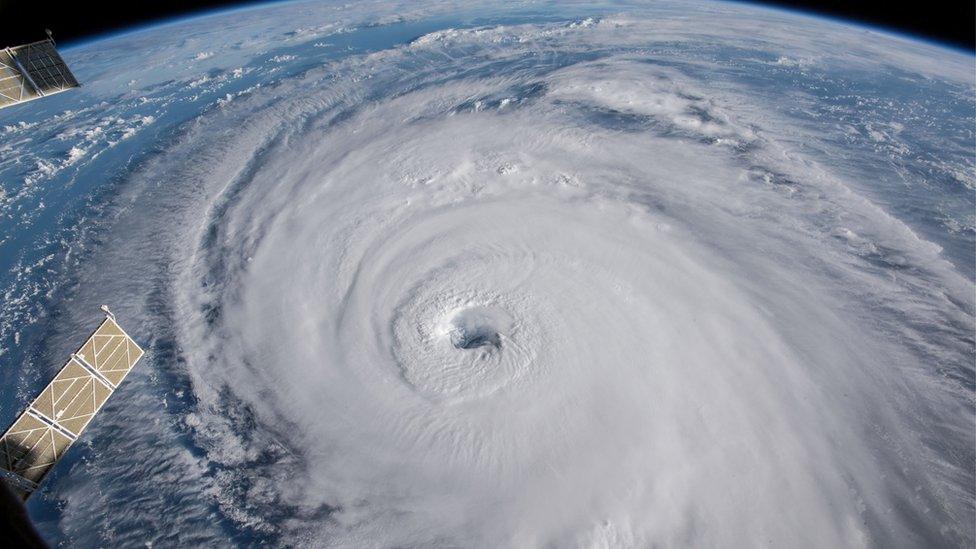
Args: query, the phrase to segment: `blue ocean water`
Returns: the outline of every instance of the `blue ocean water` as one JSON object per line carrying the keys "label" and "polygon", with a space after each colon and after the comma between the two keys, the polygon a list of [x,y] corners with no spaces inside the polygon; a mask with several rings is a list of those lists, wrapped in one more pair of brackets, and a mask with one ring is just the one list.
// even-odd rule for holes
{"label": "blue ocean water", "polygon": [[[188,186],[200,185],[200,201],[212,200],[204,187],[226,185],[244,195],[290,140],[327,139],[342,123],[411,93],[436,95],[454,84],[473,88],[445,114],[435,110],[431,120],[503,110],[514,98],[519,106],[547,105],[564,71],[626,60],[669,72],[672,81],[696,83],[643,110],[610,101],[589,103],[571,94],[551,100],[553,112],[568,111],[581,131],[642,135],[728,150],[727,166],[743,175],[727,188],[729,202],[745,202],[743,219],[776,219],[772,208],[748,211],[755,187],[783,197],[782,210],[803,219],[783,226],[829,236],[814,248],[775,260],[812,271],[837,272],[853,262],[868,277],[907,281],[905,293],[925,305],[907,309],[900,301],[849,297],[850,309],[878,310],[878,330],[897,340],[897,325],[912,335],[911,344],[935,374],[973,392],[972,348],[972,309],[964,295],[976,278],[976,217],[973,206],[974,83],[889,60],[844,59],[828,41],[807,46],[822,57],[797,56],[779,36],[730,38],[717,30],[672,25],[638,39],[544,42],[568,29],[623,26],[631,20],[681,21],[689,8],[677,3],[650,8],[614,3],[561,6],[529,3],[505,8],[475,6],[377,14],[349,9],[337,14],[296,2],[209,14],[67,47],[63,53],[84,87],[0,112],[0,286],[5,304],[0,319],[0,412],[11,419],[59,367],[89,325],[101,292],[91,286],[113,271],[135,288],[118,307],[150,352],[110,404],[85,438],[69,453],[28,508],[47,536],[59,543],[130,544],[158,526],[157,543],[258,545],[297,539],[284,524],[299,522],[298,536],[343,511],[338,504],[299,504],[282,495],[252,509],[250,492],[262,484],[240,470],[269,471],[286,461],[304,472],[309,453],[231,389],[219,396],[216,412],[201,404],[200,376],[177,330],[190,317],[174,303],[174,281],[199,254],[213,253],[215,268],[198,281],[201,287],[218,286],[248,270],[225,259],[221,240],[234,229],[242,199],[231,191],[214,200],[206,219],[212,245],[186,242],[187,255],[172,254],[160,243],[185,228],[166,225],[164,207],[145,198],[184,197]],[[232,164],[223,139],[258,123],[233,110],[234,102],[250,100],[281,110],[281,130],[268,130],[268,143],[244,152],[239,172],[215,183],[193,170],[194,179],[152,179],[151,174],[181,175],[184,150],[217,172]],[[83,532],[77,504],[95,490],[93,509],[111,506],[126,485],[141,486],[158,485],[159,493],[135,495],[117,529],[102,520],[92,534]],[[177,462],[167,457],[148,459],[150,470],[101,464],[106,458],[164,452],[181,448],[197,477],[185,492],[167,470]],[[244,446],[265,446],[241,462],[219,456],[207,437],[219,429],[206,412],[223,419]],[[947,420],[928,444],[967,463],[973,451]],[[905,55],[937,55],[939,68],[971,64],[973,57],[902,40]],[[734,261],[739,252],[776,247],[770,234],[748,234],[716,254]],[[649,190],[646,202],[679,220],[698,205]],[[321,98],[351,75],[362,80],[358,95],[340,108]],[[854,28],[830,27],[856,44],[896,39]],[[163,516],[155,526],[138,526],[161,510],[186,510],[185,529]],[[158,427],[134,438],[123,421],[128,413]],[[130,249],[118,245],[132,236],[125,228],[152,227],[159,239],[139,237]],[[540,29],[539,49],[518,50],[527,28]],[[966,539],[937,536],[942,525],[921,523],[922,540]],[[929,299],[943,298],[960,309],[943,317]],[[795,21],[790,13],[755,11],[772,22]],[[220,301],[209,312],[214,329],[225,324]],[[212,131],[214,142],[188,142],[202,127]],[[640,82],[649,98],[670,83]],[[477,85],[502,78],[508,86],[481,92]],[[690,106],[676,116],[666,105],[679,100]],[[264,444],[265,429],[282,440],[280,446]],[[223,477],[234,478],[214,488],[200,480]],[[462,32],[489,29],[483,42]],[[317,87],[296,93],[296,81]],[[713,8],[707,5],[690,11],[697,17]],[[835,25],[803,18],[804,25]],[[414,45],[419,53],[395,56]],[[203,427],[186,422],[202,416]]]}

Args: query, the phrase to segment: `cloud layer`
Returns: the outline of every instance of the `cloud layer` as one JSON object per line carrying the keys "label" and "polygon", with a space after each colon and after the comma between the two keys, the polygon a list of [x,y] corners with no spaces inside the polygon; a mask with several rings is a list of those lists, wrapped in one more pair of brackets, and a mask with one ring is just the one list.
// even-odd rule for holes
{"label": "cloud layer", "polygon": [[[923,233],[950,234],[901,212],[921,203],[857,172],[857,164],[895,158],[883,140],[919,147],[899,120],[882,127],[852,118],[864,105],[835,91],[828,102],[814,88],[784,84],[791,80],[858,87],[857,70],[884,71],[889,63],[949,95],[972,87],[953,56],[922,74],[920,46],[879,36],[862,40],[850,29],[747,8],[663,6],[651,12],[618,6],[589,18],[432,30],[413,40],[341,58],[219,97],[128,176],[125,199],[146,206],[138,215],[124,207],[113,230],[130,236],[99,251],[132,286],[111,282],[107,291],[143,297],[127,311],[143,336],[156,338],[146,379],[126,409],[147,420],[161,414],[151,395],[167,393],[163,445],[143,486],[156,484],[177,516],[161,520],[159,540],[213,540],[227,534],[202,525],[213,508],[239,538],[341,546],[907,546],[972,542],[972,277],[959,273],[970,257],[951,253]],[[120,460],[101,474],[74,473],[59,529],[78,537],[89,509],[82,493],[93,484],[113,494],[110,475],[141,460],[104,450]],[[940,177],[972,177],[950,139]],[[302,60],[291,49],[265,53],[267,75]],[[220,64],[222,49],[187,44],[187,60]],[[965,225],[966,199],[947,199],[946,217]],[[827,53],[823,36],[853,44],[846,60]],[[135,521],[155,508],[149,496],[121,521]],[[843,157],[842,141],[863,130],[864,138]],[[308,49],[326,44],[321,30],[307,33]],[[792,35],[758,17],[803,29]]]}

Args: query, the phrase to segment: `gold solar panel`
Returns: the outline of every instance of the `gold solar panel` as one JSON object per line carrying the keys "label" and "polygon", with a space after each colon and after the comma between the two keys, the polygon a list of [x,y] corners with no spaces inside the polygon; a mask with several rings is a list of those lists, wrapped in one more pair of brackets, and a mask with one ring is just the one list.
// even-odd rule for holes
{"label": "gold solar panel", "polygon": [[53,40],[51,38],[19,46],[0,49],[0,108],[10,105],[32,100],[80,86],[68,67],[57,51]]}
{"label": "gold solar panel", "polygon": [[12,53],[5,49],[0,49],[0,107],[6,106],[40,97],[40,95],[24,76],[17,66]]}
{"label": "gold solar panel", "polygon": [[122,330],[110,317],[106,320],[76,353],[79,358],[93,368],[113,385],[117,386],[141,356],[143,352]]}
{"label": "gold solar panel", "polygon": [[63,455],[73,440],[51,425],[29,412],[25,412],[14,424],[0,440],[0,467],[23,478],[28,482],[13,486],[23,492],[25,487],[35,486]]}
{"label": "gold solar panel", "polygon": [[10,486],[24,498],[28,497],[62,456],[73,441],[77,439],[116,388],[143,354],[142,350],[121,328],[110,314],[68,361],[63,368],[0,439],[0,470]]}

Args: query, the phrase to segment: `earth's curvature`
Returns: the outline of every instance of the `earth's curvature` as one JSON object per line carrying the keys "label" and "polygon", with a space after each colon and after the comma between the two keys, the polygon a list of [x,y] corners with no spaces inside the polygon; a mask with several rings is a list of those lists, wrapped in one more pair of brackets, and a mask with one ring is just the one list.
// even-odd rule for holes
{"label": "earth's curvature", "polygon": [[837,22],[736,4],[521,3],[501,8],[477,3],[279,4],[179,21],[65,49],[83,88],[0,112],[0,350],[3,418],[12,419],[98,319],[97,304],[106,303],[149,352],[28,507],[52,543],[85,546],[259,545],[374,547],[950,547],[974,544],[974,97],[973,56]]}

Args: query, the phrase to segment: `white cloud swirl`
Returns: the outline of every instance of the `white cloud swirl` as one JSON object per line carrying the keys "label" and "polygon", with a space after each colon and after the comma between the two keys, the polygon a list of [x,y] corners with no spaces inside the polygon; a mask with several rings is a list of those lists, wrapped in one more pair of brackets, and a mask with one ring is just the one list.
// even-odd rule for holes
{"label": "white cloud swirl", "polygon": [[[707,56],[676,62],[700,41],[723,44],[752,26],[744,15],[710,34],[681,18],[630,15],[560,23],[439,31],[404,46],[344,60],[240,95],[210,111],[134,179],[180,181],[176,190],[140,186],[141,200],[160,205],[147,229],[132,220],[133,240],[165,250],[172,265],[162,284],[173,301],[174,334],[197,404],[182,422],[220,476],[193,472],[235,522],[295,543],[347,546],[884,546],[972,541],[972,478],[971,386],[933,370],[934,361],[964,372],[972,352],[972,281],[941,255],[941,250],[861,192],[856,181],[830,164],[822,128],[806,128],[742,89],[711,78],[718,63]],[[765,70],[809,70],[825,60],[815,32],[791,45],[777,31],[756,31],[754,48],[771,50]],[[783,58],[805,60],[800,67],[775,62]],[[158,227],[179,227],[154,241]],[[926,440],[934,423],[939,441]]]}

